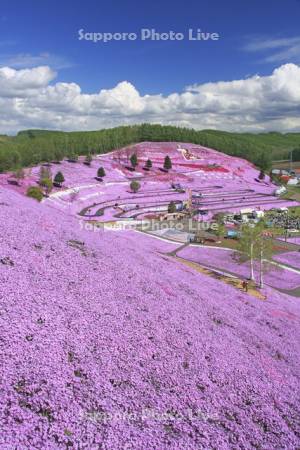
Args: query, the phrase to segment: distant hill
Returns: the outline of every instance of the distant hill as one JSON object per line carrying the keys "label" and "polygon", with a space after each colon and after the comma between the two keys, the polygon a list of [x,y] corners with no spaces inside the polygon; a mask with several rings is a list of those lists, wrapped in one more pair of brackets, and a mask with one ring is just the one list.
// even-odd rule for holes
{"label": "distant hill", "polygon": [[51,130],[35,129],[31,129],[27,130],[23,130],[19,132],[18,131],[17,137],[26,137],[31,138],[43,136],[51,134],[54,135],[58,135],[67,134],[66,132],[60,131]]}
{"label": "distant hill", "polygon": [[0,135],[0,142],[3,141],[1,142],[6,141],[7,141],[12,138],[8,137],[10,136],[4,135]]}
{"label": "distant hill", "polygon": [[14,137],[0,136],[0,172],[20,166],[28,166],[36,164],[42,161],[50,161],[54,159],[61,159],[66,156],[74,154],[103,153],[131,144],[144,141],[166,141],[189,142],[216,149],[228,154],[245,158],[265,170],[269,168],[272,160],[288,158],[290,151],[296,148],[300,148],[300,133],[293,133],[283,134],[275,132],[255,134],[247,133],[231,133],[223,131],[209,130],[198,131],[187,128],[146,124],[142,124],[95,131],[77,132],[69,132],[33,129],[21,131]]}

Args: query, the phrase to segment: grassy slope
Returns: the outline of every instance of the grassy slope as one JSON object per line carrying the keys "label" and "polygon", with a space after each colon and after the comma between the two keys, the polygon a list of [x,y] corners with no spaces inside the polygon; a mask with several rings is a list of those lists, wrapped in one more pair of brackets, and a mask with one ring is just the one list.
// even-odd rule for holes
{"label": "grassy slope", "polygon": [[229,133],[220,131],[208,130],[206,132],[210,134],[215,137],[222,138],[230,138],[236,142],[248,144],[251,143],[259,147],[261,146],[265,147],[271,151],[274,158],[280,157],[285,155],[288,156],[288,154],[291,149],[299,147],[300,143],[300,133],[295,133],[283,134],[275,132],[267,133],[254,134],[250,133]]}
{"label": "grassy slope", "polygon": [[[275,132],[255,134],[249,133],[232,133],[223,131],[211,130],[203,130],[199,133],[208,139],[208,141],[216,142],[216,144],[226,141],[230,142],[239,147],[243,147],[243,145],[252,145],[258,147],[263,147],[266,151],[270,151],[272,153],[274,160],[285,156],[288,157],[289,151],[300,146],[300,133],[292,133],[284,134]],[[80,137],[85,137],[88,139],[89,136],[96,135],[99,131],[73,132],[65,133],[60,131],[40,130],[26,130],[19,133],[13,140],[19,141],[27,139],[33,136],[43,138],[52,138],[56,135],[59,136],[66,135],[72,139],[76,139]]]}

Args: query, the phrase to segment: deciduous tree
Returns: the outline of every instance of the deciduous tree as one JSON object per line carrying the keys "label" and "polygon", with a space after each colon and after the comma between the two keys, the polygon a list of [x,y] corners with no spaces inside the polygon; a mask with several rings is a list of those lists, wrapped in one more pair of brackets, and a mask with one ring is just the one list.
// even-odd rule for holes
{"label": "deciduous tree", "polygon": [[140,188],[141,187],[139,182],[134,180],[134,181],[131,182],[130,185],[131,190],[135,193],[138,192],[138,191]]}

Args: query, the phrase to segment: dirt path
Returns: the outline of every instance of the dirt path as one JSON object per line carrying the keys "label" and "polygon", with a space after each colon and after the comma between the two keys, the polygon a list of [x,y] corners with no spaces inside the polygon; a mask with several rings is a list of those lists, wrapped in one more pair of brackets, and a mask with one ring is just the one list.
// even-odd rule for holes
{"label": "dirt path", "polygon": [[[245,292],[242,286],[243,281],[235,275],[230,273],[226,275],[225,273],[212,268],[208,268],[204,267],[199,264],[189,261],[175,255],[174,258],[177,261],[185,265],[194,269],[199,272],[214,278],[220,280],[242,292]],[[248,294],[262,301],[266,300],[266,296],[261,293],[259,289],[249,283],[248,290]]]}

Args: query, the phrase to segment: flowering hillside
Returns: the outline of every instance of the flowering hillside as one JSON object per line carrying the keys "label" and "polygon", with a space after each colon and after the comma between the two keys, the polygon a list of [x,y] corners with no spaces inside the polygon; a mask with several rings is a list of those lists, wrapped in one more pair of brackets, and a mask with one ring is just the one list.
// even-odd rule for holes
{"label": "flowering hillside", "polygon": [[[82,156],[77,162],[63,161],[59,164],[53,162],[49,168],[53,176],[60,170],[66,178],[62,188],[55,188],[46,201],[55,208],[74,215],[82,213],[88,220],[93,214],[98,221],[107,221],[115,217],[118,212],[111,209],[116,203],[130,204],[134,202],[152,203],[158,199],[167,207],[170,201],[182,201],[187,200],[189,193],[196,194],[203,193],[202,198],[198,198],[194,206],[208,212],[204,220],[209,220],[216,213],[223,211],[239,212],[241,208],[248,208],[266,210],[276,207],[297,206],[297,202],[281,199],[273,195],[276,188],[267,175],[263,180],[259,180],[259,171],[249,161],[224,154],[212,149],[187,143],[165,142],[142,142],[107,154],[94,156],[89,166]],[[24,194],[30,185],[35,185],[39,180],[40,167],[34,167],[26,170],[25,178],[19,181],[19,186],[9,184],[13,174],[0,174],[0,185]],[[140,188],[138,194],[133,194],[129,188],[131,180],[139,180]],[[164,173],[164,160],[167,155],[171,158],[172,168]],[[138,164],[132,171],[130,157],[136,153]],[[96,179],[97,171],[102,166],[106,174],[102,179]],[[181,185],[186,192],[178,192],[171,188],[172,183]],[[150,159],[152,163],[151,169],[145,170],[146,162]],[[146,212],[153,213],[151,208]]]}
{"label": "flowering hillside", "polygon": [[[200,247],[191,246],[184,249],[178,253],[178,256],[191,261],[214,268],[229,272],[245,278],[250,276],[250,262],[238,263],[235,252],[227,249],[220,248]],[[265,280],[267,284],[278,289],[292,290],[300,287],[300,272],[291,268],[277,267],[279,266],[272,265],[265,275]],[[290,252],[280,255],[276,255],[273,259],[281,263],[289,264],[297,269],[297,263],[299,266],[299,252]],[[256,279],[259,280],[259,265],[256,261],[254,265]]]}
{"label": "flowering hillside", "polygon": [[75,216],[63,213],[47,201],[40,204],[10,189],[0,187],[0,216],[2,232],[0,238],[0,334],[1,344],[0,449],[23,449],[156,450],[173,449],[299,449],[299,368],[300,307],[299,300],[266,288],[266,301],[259,300],[181,264],[166,253],[175,249],[176,245],[133,232],[89,232],[81,228]]}
{"label": "flowering hillside", "polygon": [[297,251],[293,252],[290,252],[278,255],[276,255],[274,259],[279,262],[281,263],[288,264],[292,266],[300,269],[300,253],[299,251],[295,252]]}

